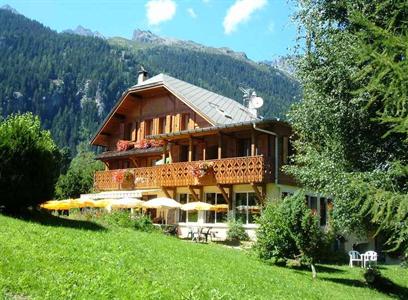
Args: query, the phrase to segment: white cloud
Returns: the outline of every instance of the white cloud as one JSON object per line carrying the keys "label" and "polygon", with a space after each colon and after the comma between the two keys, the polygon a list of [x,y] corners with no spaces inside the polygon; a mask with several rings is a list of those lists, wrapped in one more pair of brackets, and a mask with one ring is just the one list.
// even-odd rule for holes
{"label": "white cloud", "polygon": [[236,0],[234,4],[229,8],[223,22],[223,25],[225,34],[229,34],[236,30],[238,25],[243,22],[245,22],[249,20],[251,16],[255,11],[260,9],[266,5],[267,1],[265,0]]}
{"label": "white cloud", "polygon": [[197,18],[197,15],[193,8],[188,8],[187,11],[190,16],[190,17],[195,18]]}
{"label": "white cloud", "polygon": [[174,16],[176,12],[176,5],[175,1],[171,0],[149,0],[146,4],[145,6],[147,11],[146,10],[146,14],[148,21],[149,25],[157,25],[163,22],[171,20]]}

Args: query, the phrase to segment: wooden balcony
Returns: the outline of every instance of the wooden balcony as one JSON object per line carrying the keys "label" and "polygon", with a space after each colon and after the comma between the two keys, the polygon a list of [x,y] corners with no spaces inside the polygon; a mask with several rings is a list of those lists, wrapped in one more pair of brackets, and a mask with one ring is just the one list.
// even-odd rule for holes
{"label": "wooden balcony", "polygon": [[215,160],[208,160],[205,162],[212,163],[212,167],[208,173],[201,178],[197,178],[192,175],[192,171],[194,167],[203,162],[203,161],[184,162],[174,163],[150,167],[127,169],[133,174],[133,181],[120,184],[115,181],[114,174],[120,170],[99,171],[95,173],[95,179],[94,183],[96,190],[103,191],[127,189],[146,188],[174,187],[200,185],[233,184],[258,183],[273,182],[273,170],[272,163],[267,159],[262,156],[252,156],[250,157],[238,157]]}

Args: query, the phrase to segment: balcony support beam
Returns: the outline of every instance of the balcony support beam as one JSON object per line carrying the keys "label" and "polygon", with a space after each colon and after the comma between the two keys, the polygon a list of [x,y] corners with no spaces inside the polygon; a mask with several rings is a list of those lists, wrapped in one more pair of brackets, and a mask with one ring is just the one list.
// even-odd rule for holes
{"label": "balcony support beam", "polygon": [[[161,187],[161,189],[166,196],[167,197],[173,199],[175,199],[176,193],[176,189],[174,188]],[[170,194],[170,192],[171,190],[172,194]]]}
{"label": "balcony support beam", "polygon": [[[231,200],[232,192],[232,186],[225,186],[218,184],[217,185],[217,186],[222,195],[228,204],[228,205],[231,210],[232,206],[232,202]],[[229,196],[225,190],[225,188],[229,188]]]}
{"label": "balcony support beam", "polygon": [[[265,201],[266,191],[266,186],[264,184],[260,185],[259,184],[251,183],[251,187],[252,187],[260,203],[263,205]],[[259,189],[260,188],[262,189]]]}
{"label": "balcony support beam", "polygon": [[202,188],[200,188],[200,193],[201,194],[197,195],[193,187],[192,186],[188,186],[190,192],[195,201],[200,201],[200,200],[202,197]]}

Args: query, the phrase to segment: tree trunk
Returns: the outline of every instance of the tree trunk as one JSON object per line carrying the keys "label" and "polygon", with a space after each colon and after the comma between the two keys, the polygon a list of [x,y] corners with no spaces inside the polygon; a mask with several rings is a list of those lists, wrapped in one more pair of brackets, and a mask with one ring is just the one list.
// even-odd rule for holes
{"label": "tree trunk", "polygon": [[317,276],[316,270],[314,264],[311,264],[312,276],[312,277],[314,280]]}

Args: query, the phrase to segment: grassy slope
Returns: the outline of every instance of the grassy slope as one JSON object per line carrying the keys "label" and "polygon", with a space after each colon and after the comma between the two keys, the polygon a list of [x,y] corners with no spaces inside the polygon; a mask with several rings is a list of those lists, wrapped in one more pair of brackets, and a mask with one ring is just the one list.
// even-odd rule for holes
{"label": "grassy slope", "polygon": [[[109,299],[116,298],[125,299],[257,299],[288,298],[329,299],[374,299],[387,298],[386,294],[366,288],[359,282],[361,275],[359,268],[331,267],[318,273],[318,279],[313,281],[309,272],[293,270],[267,265],[239,250],[229,249],[216,245],[195,244],[154,233],[141,233],[126,229],[95,230],[98,226],[91,226],[92,231],[66,227],[78,224],[68,224],[64,227],[59,227],[18,220],[0,215],[0,298],[5,298],[18,296],[43,299],[79,298],[84,299]],[[406,293],[408,286],[408,271],[397,267],[389,267],[381,272],[395,283],[402,286],[400,290]]]}

